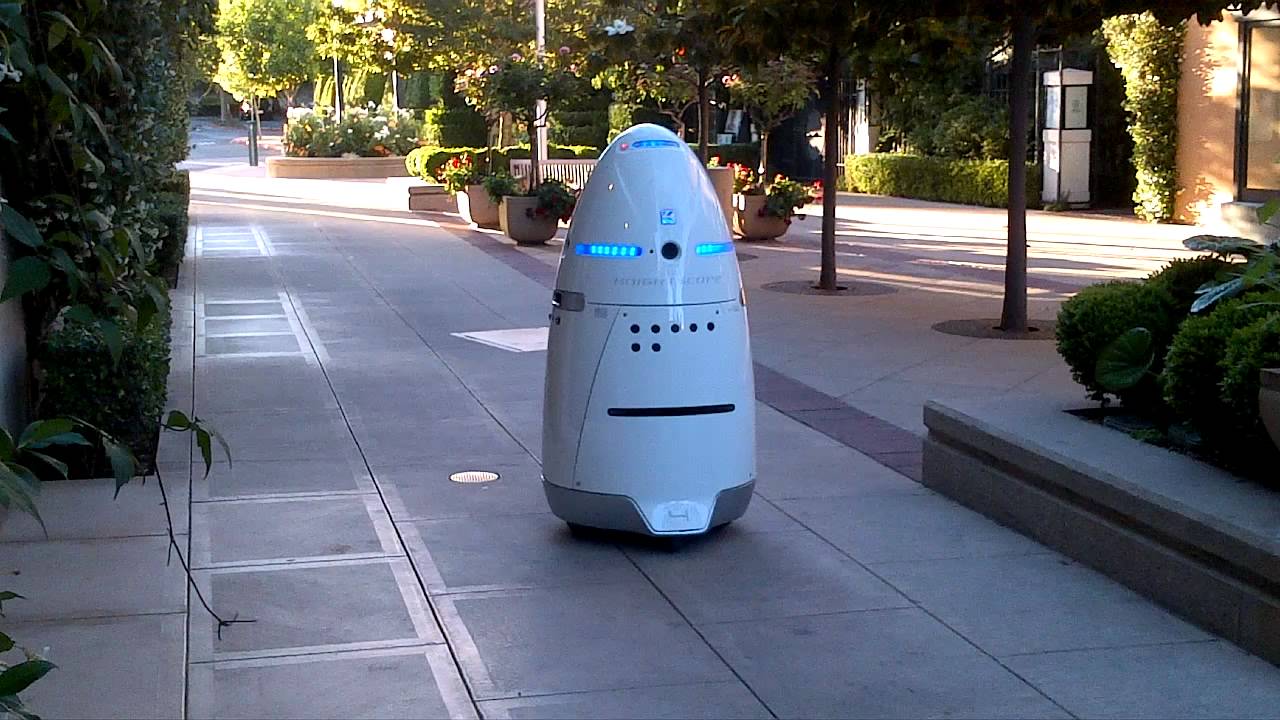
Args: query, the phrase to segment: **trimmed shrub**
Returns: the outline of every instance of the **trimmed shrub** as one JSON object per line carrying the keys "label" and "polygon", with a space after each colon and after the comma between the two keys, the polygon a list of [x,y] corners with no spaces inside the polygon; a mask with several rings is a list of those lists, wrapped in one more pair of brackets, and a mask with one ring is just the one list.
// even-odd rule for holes
{"label": "trimmed shrub", "polygon": [[1236,331],[1267,315],[1267,309],[1242,298],[1219,304],[1208,314],[1190,316],[1183,322],[1168,349],[1160,378],[1166,403],[1178,417],[1188,419],[1209,444],[1218,444],[1225,435],[1230,435],[1232,413],[1226,404],[1221,388],[1226,369],[1222,366],[1228,343]]}
{"label": "trimmed shrub", "polygon": [[[153,461],[161,413],[166,397],[166,384],[170,362],[170,337],[167,323],[158,317],[142,329],[121,323],[122,351],[119,363],[114,363],[99,328],[74,322],[67,322],[51,328],[38,348],[37,356],[41,375],[41,392],[37,412],[39,418],[75,417],[95,425],[129,447],[145,468]],[[69,460],[76,465],[80,475],[103,473],[105,468],[94,466],[94,453],[86,452]]]}
{"label": "trimmed shrub", "polygon": [[1215,279],[1217,275],[1228,267],[1229,263],[1211,256],[1202,256],[1189,259],[1176,259],[1168,263],[1159,271],[1149,276],[1145,282],[1168,293],[1171,304],[1171,310],[1177,318],[1185,317],[1197,297],[1196,290],[1206,283]]}
{"label": "trimmed shrub", "polygon": [[1219,364],[1223,374],[1220,386],[1223,404],[1229,415],[1229,427],[1239,439],[1248,442],[1256,441],[1265,447],[1272,446],[1258,415],[1259,375],[1261,369],[1280,367],[1280,312],[1273,312],[1235,331],[1227,342],[1225,351]]}
{"label": "trimmed shrub", "polygon": [[427,146],[455,148],[482,147],[488,143],[488,130],[484,116],[469,106],[458,108],[438,106],[426,110],[423,125],[423,144]]}
{"label": "trimmed shrub", "polygon": [[[1065,302],[1059,312],[1056,333],[1058,351],[1071,369],[1073,379],[1085,388],[1093,399],[1104,400],[1107,394],[1094,375],[1099,355],[1115,338],[1136,327],[1146,327],[1153,335],[1156,362],[1151,369],[1156,374],[1178,321],[1170,315],[1168,296],[1164,291],[1146,284],[1127,281],[1115,281],[1087,287]],[[1123,404],[1132,408],[1154,408],[1160,406],[1160,389],[1154,374],[1149,374],[1142,382],[1119,396]]]}
{"label": "trimmed shrub", "polygon": [[[845,189],[863,193],[995,207],[1008,207],[1008,160],[968,160],[886,153],[875,154],[848,156],[845,161]],[[1027,182],[1028,207],[1039,204],[1040,169],[1038,165],[1028,163]]]}
{"label": "trimmed shrub", "polygon": [[401,108],[418,109],[428,109],[434,107],[441,99],[441,79],[438,74],[421,71],[412,73],[402,81],[400,91],[400,104]]}
{"label": "trimmed shrub", "polygon": [[[736,163],[754,170],[759,164],[759,145],[752,143],[737,143],[731,144],[717,145],[713,144],[708,146],[708,158],[719,157],[721,166]],[[695,142],[691,146],[696,154],[697,146]]]}
{"label": "trimmed shrub", "polygon": [[607,140],[611,142],[613,138],[632,126],[643,123],[652,123],[674,130],[674,123],[670,117],[650,109],[622,103],[614,103],[608,107],[608,135]]}
{"label": "trimmed shrub", "polygon": [[151,272],[166,279],[170,287],[176,287],[179,268],[183,258],[189,223],[189,197],[188,193],[168,192],[158,193],[153,212],[155,221],[162,227],[153,256]]}
{"label": "trimmed shrub", "polygon": [[[511,159],[526,159],[530,157],[530,149],[526,146],[488,149],[481,147],[459,147],[445,148],[424,146],[411,151],[406,158],[406,168],[412,175],[432,182],[436,181],[441,167],[453,157],[470,157],[473,164],[483,172],[509,172]],[[576,158],[593,159],[599,156],[600,148],[588,146],[564,146],[551,144],[549,148],[549,154],[551,159],[571,159]],[[488,164],[492,158],[492,167]]]}

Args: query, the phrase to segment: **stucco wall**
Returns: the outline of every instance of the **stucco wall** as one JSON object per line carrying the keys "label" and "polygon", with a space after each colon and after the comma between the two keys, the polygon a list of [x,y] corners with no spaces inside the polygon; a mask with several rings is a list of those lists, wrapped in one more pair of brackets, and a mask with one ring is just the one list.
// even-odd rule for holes
{"label": "stucco wall", "polygon": [[1219,206],[1234,199],[1234,168],[1239,62],[1238,24],[1228,15],[1223,20],[1204,27],[1193,20],[1188,23],[1178,100],[1178,140],[1177,163],[1180,189],[1177,196],[1177,215],[1180,221],[1214,223],[1220,219]]}
{"label": "stucco wall", "polygon": [[[25,339],[20,306],[16,300],[0,304],[0,425],[13,431],[24,421],[25,388],[24,384],[26,371],[25,356]],[[7,240],[0,235],[0,284],[7,273]]]}

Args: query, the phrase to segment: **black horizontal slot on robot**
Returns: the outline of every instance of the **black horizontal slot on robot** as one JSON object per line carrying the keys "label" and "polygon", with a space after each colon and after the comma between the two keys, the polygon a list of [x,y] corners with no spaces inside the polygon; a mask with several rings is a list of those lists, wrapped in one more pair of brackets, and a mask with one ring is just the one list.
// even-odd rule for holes
{"label": "black horizontal slot on robot", "polygon": [[734,403],[691,406],[624,408],[609,408],[607,414],[612,417],[681,417],[703,415],[722,414],[734,412],[736,408]]}

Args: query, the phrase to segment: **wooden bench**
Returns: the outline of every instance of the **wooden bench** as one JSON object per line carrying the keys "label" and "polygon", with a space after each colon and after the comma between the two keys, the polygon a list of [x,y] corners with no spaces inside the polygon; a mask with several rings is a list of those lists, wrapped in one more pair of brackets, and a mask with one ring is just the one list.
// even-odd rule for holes
{"label": "wooden bench", "polygon": [[[575,188],[580,189],[584,187],[597,162],[595,159],[552,159],[540,161],[539,166],[544,179],[553,179],[561,181]],[[510,170],[512,175],[519,180],[526,182],[531,172],[531,161],[527,159],[511,159],[510,164]]]}

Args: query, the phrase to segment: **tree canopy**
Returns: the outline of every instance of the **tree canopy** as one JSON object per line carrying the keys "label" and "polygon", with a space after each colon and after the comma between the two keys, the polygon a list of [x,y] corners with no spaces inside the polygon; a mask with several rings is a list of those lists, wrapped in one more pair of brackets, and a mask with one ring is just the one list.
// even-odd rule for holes
{"label": "tree canopy", "polygon": [[318,15],[318,0],[221,0],[216,23],[220,63],[214,80],[238,99],[276,95],[283,92],[291,101],[299,86],[311,78],[317,70],[317,57],[313,41],[308,37],[307,30]]}

